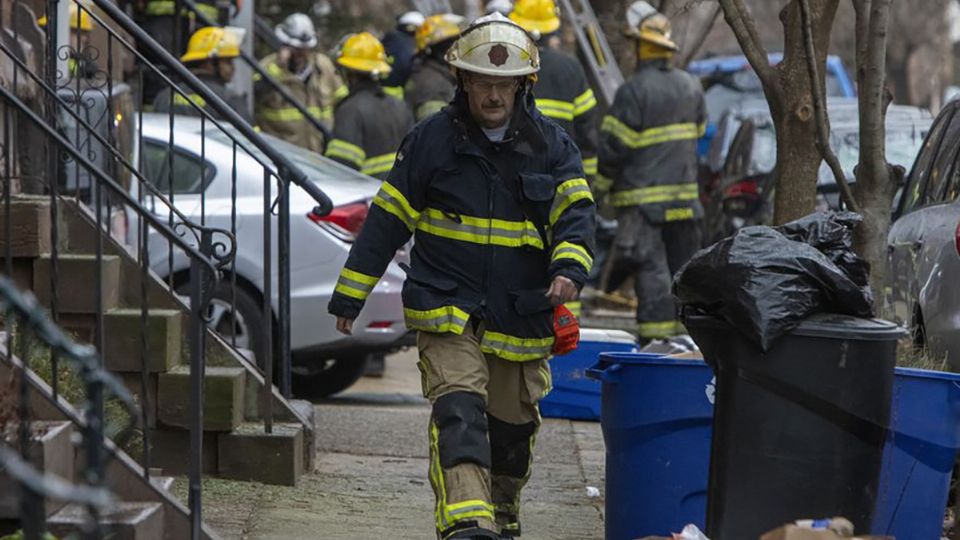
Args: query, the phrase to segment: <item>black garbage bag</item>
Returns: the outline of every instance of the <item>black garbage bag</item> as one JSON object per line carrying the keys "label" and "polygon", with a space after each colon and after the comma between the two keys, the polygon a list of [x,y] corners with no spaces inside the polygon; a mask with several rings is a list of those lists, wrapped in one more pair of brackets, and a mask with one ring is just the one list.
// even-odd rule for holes
{"label": "black garbage bag", "polygon": [[868,263],[854,252],[852,246],[852,230],[862,222],[863,217],[854,212],[844,211],[840,212],[817,212],[776,228],[789,239],[809,244],[823,253],[861,287],[868,286],[870,268]]}
{"label": "black garbage bag", "polygon": [[831,312],[863,317],[874,317],[872,295],[867,284],[868,266],[850,250],[852,230],[860,218],[857,214],[821,212],[789,223],[779,229],[763,226],[746,227],[736,234],[698,252],[678,273],[673,284],[673,293],[686,308],[721,317],[744,333],[766,351],[781,336],[789,332],[807,317],[818,312]]}

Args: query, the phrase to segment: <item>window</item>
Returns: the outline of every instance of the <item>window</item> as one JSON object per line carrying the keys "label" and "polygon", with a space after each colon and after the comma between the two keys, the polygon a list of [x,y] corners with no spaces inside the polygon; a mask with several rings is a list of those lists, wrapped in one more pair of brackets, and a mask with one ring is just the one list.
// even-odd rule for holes
{"label": "window", "polygon": [[953,175],[958,146],[957,142],[960,137],[960,115],[955,115],[940,142],[936,158],[929,172],[925,188],[921,197],[920,205],[924,206],[941,202],[947,184]]}
{"label": "window", "polygon": [[925,141],[911,171],[902,199],[898,215],[903,215],[912,211],[918,206],[924,193],[928,175],[932,166],[946,126],[950,124],[954,115],[952,110],[938,117],[930,131],[929,135]]}
{"label": "window", "polygon": [[211,181],[215,173],[214,169],[209,163],[203,164],[197,157],[178,150],[174,150],[172,162],[172,174],[171,172],[168,145],[164,143],[144,141],[143,173],[147,180],[163,193],[170,193],[172,180],[172,193],[179,194],[197,194],[203,191]]}

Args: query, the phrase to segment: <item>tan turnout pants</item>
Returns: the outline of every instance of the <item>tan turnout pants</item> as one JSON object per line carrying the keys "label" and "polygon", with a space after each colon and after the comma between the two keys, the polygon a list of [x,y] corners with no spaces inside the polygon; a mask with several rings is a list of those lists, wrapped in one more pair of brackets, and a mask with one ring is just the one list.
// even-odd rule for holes
{"label": "tan turnout pants", "polygon": [[429,430],[430,450],[429,478],[436,497],[435,515],[438,538],[447,538],[461,530],[476,527],[487,529],[509,536],[520,536],[519,513],[520,492],[529,477],[536,433],[541,421],[537,402],[551,389],[550,369],[546,359],[521,362],[508,361],[482,352],[480,347],[483,325],[470,322],[462,335],[419,332],[418,343],[423,394],[433,406]]}

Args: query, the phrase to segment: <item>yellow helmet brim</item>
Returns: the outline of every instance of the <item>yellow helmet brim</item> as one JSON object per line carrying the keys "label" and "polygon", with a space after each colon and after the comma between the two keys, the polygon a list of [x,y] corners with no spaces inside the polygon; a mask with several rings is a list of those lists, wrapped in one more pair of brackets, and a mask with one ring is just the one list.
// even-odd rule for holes
{"label": "yellow helmet brim", "polygon": [[542,20],[535,20],[522,17],[513,12],[509,16],[509,18],[528,32],[538,32],[542,35],[553,33],[559,29],[561,23],[559,17],[553,17]]}
{"label": "yellow helmet brim", "polygon": [[343,67],[352,70],[367,73],[384,76],[390,73],[392,69],[388,63],[384,61],[345,57],[337,58],[337,63]]}
{"label": "yellow helmet brim", "polygon": [[641,31],[637,36],[638,39],[647,43],[661,47],[670,51],[677,51],[679,48],[675,42],[659,34],[645,32]]}

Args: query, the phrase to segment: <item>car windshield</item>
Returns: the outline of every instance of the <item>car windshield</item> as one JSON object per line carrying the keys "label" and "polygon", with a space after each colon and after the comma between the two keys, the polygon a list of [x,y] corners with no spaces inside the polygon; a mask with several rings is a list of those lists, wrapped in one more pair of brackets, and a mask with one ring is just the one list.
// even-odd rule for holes
{"label": "car windshield", "polygon": [[[909,170],[922,145],[928,126],[906,125],[904,126],[888,126],[886,136],[886,159],[892,165],[901,166]],[[836,154],[846,177],[852,179],[854,175],[854,168],[859,161],[859,132],[855,126],[842,129],[834,129],[831,134],[831,146]],[[818,184],[834,184],[835,180],[829,168],[825,163],[821,163],[818,177]]]}
{"label": "car windshield", "polygon": [[[286,156],[308,176],[315,183],[322,179],[324,189],[336,188],[337,185],[355,185],[359,182],[378,182],[371,178],[319,154],[284,141],[278,138],[265,134],[260,135],[277,150]],[[230,136],[218,130],[209,131],[209,137],[227,145],[232,145],[233,141],[231,137],[241,141],[253,156],[266,163],[270,164],[271,160],[241,134],[232,128],[226,128]]]}
{"label": "car windshield", "polygon": [[[704,96],[709,122],[717,123],[725,110],[746,99],[754,97],[763,97],[762,89],[759,78],[752,69],[745,69],[736,72],[724,74],[720,76],[709,75],[705,78],[707,87]],[[828,71],[826,75],[826,97],[839,97],[844,95],[842,86],[835,73]]]}

